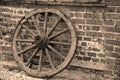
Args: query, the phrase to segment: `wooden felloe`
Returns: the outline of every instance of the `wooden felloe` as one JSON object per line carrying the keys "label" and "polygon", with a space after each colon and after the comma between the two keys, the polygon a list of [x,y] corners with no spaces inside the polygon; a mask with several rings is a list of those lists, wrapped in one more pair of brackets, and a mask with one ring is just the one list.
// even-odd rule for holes
{"label": "wooden felloe", "polygon": [[13,50],[13,54],[15,58],[15,59],[22,70],[23,70],[30,75],[36,77],[50,77],[55,75],[63,70],[68,66],[72,59],[74,55],[74,53],[76,49],[76,45],[77,41],[76,34],[75,30],[71,22],[67,16],[65,14],[58,10],[54,9],[39,9],[33,11],[28,14],[27,14],[21,19],[16,28],[13,39],[13,44],[12,46]]}

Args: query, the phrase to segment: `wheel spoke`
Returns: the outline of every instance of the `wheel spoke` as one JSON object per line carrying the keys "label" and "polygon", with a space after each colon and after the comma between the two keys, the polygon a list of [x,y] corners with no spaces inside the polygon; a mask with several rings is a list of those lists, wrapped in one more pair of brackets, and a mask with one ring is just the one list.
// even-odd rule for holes
{"label": "wheel spoke", "polygon": [[49,39],[52,39],[56,37],[65,32],[69,30],[70,29],[64,29],[64,30],[57,33],[49,37]]}
{"label": "wheel spoke", "polygon": [[38,47],[32,54],[32,57],[31,55],[26,64],[26,66],[28,66],[36,54],[38,53],[39,49]]}
{"label": "wheel spoke", "polygon": [[67,45],[72,45],[70,43],[66,43],[53,41],[50,41],[51,44],[56,44]]}
{"label": "wheel spoke", "polygon": [[22,25],[23,27],[29,31],[32,35],[32,37],[36,35],[35,33],[26,26],[24,25]]}
{"label": "wheel spoke", "polygon": [[[24,62],[24,57],[22,53],[20,56],[22,61]],[[20,45],[20,51],[22,47],[22,46],[21,42]]]}
{"label": "wheel spoke", "polygon": [[39,18],[42,16],[39,14],[36,15],[37,24],[39,24]]}
{"label": "wheel spoke", "polygon": [[22,42],[33,43],[35,41],[33,40],[22,39],[16,39],[17,42]]}
{"label": "wheel spoke", "polygon": [[39,26],[34,16],[31,16],[32,19],[38,32],[40,34],[41,34],[39,28]]}
{"label": "wheel spoke", "polygon": [[27,20],[28,19],[23,19],[21,22],[21,24],[24,24]]}
{"label": "wheel spoke", "polygon": [[45,49],[46,53],[46,54],[50,62],[51,67],[54,69],[55,69],[55,66],[53,62],[50,54],[49,53],[47,48]]}
{"label": "wheel spoke", "polygon": [[49,48],[56,54],[64,59],[65,59],[65,56],[64,56],[60,53],[54,48],[50,45],[47,47]]}
{"label": "wheel spoke", "polygon": [[51,34],[53,31],[57,26],[61,20],[61,18],[58,18],[58,19],[52,27],[51,29],[47,34],[47,36],[51,35]]}
{"label": "wheel spoke", "polygon": [[40,55],[39,62],[38,71],[42,71],[41,70],[43,59],[43,50],[40,50]]}
{"label": "wheel spoke", "polygon": [[30,63],[27,65],[29,69],[30,68],[32,67],[32,63]]}
{"label": "wheel spoke", "polygon": [[47,22],[48,16],[48,12],[45,12],[45,17],[44,28],[44,32],[46,35],[47,29]]}
{"label": "wheel spoke", "polygon": [[19,25],[18,27],[19,33],[18,31],[17,39],[19,34],[20,35],[21,32],[20,32],[23,27],[21,26],[23,25]]}
{"label": "wheel spoke", "polygon": [[24,57],[22,53],[20,56],[22,61],[24,62]]}
{"label": "wheel spoke", "polygon": [[25,49],[20,51],[19,53],[18,51],[18,55],[19,55],[35,47],[37,45],[33,45]]}

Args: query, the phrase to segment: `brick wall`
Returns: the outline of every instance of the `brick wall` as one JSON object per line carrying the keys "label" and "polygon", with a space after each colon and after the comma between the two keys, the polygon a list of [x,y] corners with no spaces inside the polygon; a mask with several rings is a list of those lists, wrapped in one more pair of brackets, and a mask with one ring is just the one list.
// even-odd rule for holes
{"label": "brick wall", "polygon": [[[103,0],[103,2],[107,4],[107,7],[88,7],[90,6],[84,7],[78,7],[72,6],[74,7],[54,6],[33,6],[23,5],[25,6],[19,5],[9,5],[5,6],[5,5],[0,6],[0,31],[1,29],[0,36],[0,49],[2,55],[1,59],[11,59],[13,58],[9,56],[12,55],[11,45],[12,37],[13,32],[20,18],[32,10],[36,8],[54,8],[59,9],[64,12],[65,11],[66,11],[65,15],[69,16],[76,30],[78,41],[76,52],[76,54],[72,63],[70,64],[73,65],[73,64],[89,71],[91,71],[91,69],[94,73],[98,74],[100,73],[103,78],[104,76],[104,80],[112,80],[113,78],[116,80],[120,80],[120,59],[119,61],[120,55],[120,1],[118,0]],[[7,32],[6,34],[4,33]]]}
{"label": "brick wall", "polygon": [[0,6],[0,31],[1,29],[0,35],[0,39],[1,47],[0,45],[1,49],[1,55],[2,53],[1,58],[2,58],[7,60],[8,58],[13,59],[13,58],[9,56],[12,55],[12,51],[11,46],[13,33],[18,22],[25,14],[31,10],[31,9],[14,7],[2,6]]}

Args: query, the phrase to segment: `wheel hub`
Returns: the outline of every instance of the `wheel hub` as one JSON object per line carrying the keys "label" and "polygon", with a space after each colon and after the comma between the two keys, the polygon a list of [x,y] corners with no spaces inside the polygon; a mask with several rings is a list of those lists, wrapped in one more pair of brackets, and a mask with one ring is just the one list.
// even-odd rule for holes
{"label": "wheel hub", "polygon": [[36,46],[40,48],[41,49],[46,48],[48,46],[49,42],[49,41],[48,37],[44,35],[41,36],[37,35],[39,36],[35,36],[34,43],[35,41]]}

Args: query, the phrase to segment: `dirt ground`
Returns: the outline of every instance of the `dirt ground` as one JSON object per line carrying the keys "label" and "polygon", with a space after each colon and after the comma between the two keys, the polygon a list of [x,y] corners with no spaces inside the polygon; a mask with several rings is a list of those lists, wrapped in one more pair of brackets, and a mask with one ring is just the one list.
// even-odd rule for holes
{"label": "dirt ground", "polygon": [[[72,67],[66,69],[52,78],[50,79],[44,79],[36,78],[28,76],[25,72],[20,69],[14,61],[9,61],[11,62],[7,61],[6,62],[4,61],[0,61],[0,80],[111,80],[113,79],[104,78],[100,75],[95,74],[87,72],[83,72],[85,71],[80,69],[79,70],[74,67],[70,68]],[[8,67],[9,65],[9,69]],[[11,66],[13,67],[10,67]]]}
{"label": "dirt ground", "polygon": [[[20,70],[16,63],[14,61],[10,62],[7,61],[7,62],[0,61],[0,80],[47,80],[49,79],[46,79],[34,78],[27,75],[24,71]],[[80,71],[66,69],[54,77],[50,79],[49,80],[88,80],[90,76],[91,75]],[[10,68],[11,65],[13,67]],[[9,66],[9,67],[8,69],[7,66]]]}

